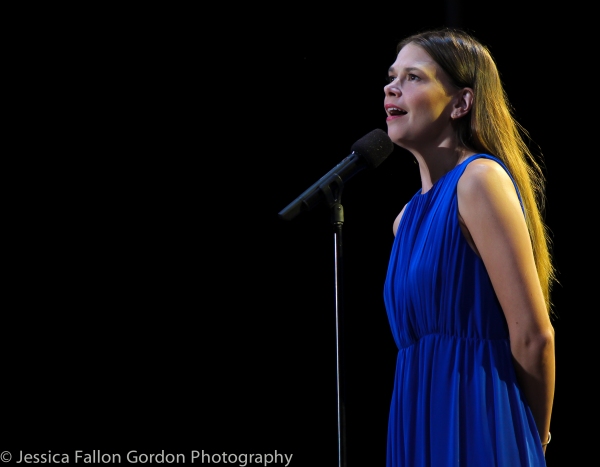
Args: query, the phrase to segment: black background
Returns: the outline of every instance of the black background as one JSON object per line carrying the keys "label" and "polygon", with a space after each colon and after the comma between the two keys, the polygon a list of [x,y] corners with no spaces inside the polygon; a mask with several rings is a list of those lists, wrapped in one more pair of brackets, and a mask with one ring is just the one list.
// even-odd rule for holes
{"label": "black background", "polygon": [[[9,225],[11,259],[6,289],[3,389],[7,406],[3,448],[15,452],[142,451],[293,454],[292,466],[338,465],[335,338],[334,234],[325,205],[285,222],[277,213],[351,152],[352,144],[375,128],[386,129],[382,97],[388,67],[395,59],[395,44],[404,36],[432,26],[463,26],[488,45],[498,65],[516,116],[546,156],[547,211],[560,283],[554,290],[557,370],[556,391],[547,466],[583,465],[596,434],[579,425],[594,409],[588,369],[597,351],[591,349],[590,309],[594,308],[580,263],[594,254],[587,246],[586,204],[594,202],[583,193],[589,148],[582,62],[589,53],[581,49],[586,11],[522,10],[519,1],[495,5],[436,1],[410,4],[379,2],[337,8],[303,3],[278,7],[229,5],[199,11],[171,9],[77,12],[77,21],[62,20],[34,40],[23,40],[26,53],[14,55],[34,69],[26,95],[39,97],[27,109],[30,120],[41,120],[42,129],[27,134],[17,168],[6,179],[17,187],[8,196],[8,210],[17,217]],[[359,173],[344,187],[343,266],[347,466],[384,466],[388,413],[397,356],[382,298],[394,217],[421,183],[411,155],[397,147],[378,169]],[[32,139],[44,149],[32,155],[26,149]]]}

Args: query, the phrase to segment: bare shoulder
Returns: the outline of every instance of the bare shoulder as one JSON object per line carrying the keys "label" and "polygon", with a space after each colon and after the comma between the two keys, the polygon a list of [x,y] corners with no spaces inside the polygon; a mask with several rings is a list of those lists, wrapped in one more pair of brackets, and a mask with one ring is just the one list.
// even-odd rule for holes
{"label": "bare shoulder", "polygon": [[393,233],[395,237],[399,225],[403,214],[405,210],[406,206],[406,204],[402,209],[401,211],[396,218],[393,224]]}
{"label": "bare shoulder", "polygon": [[457,187],[459,195],[464,195],[468,196],[481,194],[492,189],[502,187],[506,189],[507,187],[514,191],[514,186],[508,174],[502,166],[492,159],[480,158],[469,163],[459,181]]}
{"label": "bare shoulder", "polygon": [[520,205],[516,190],[512,180],[504,168],[494,160],[482,158],[470,162],[458,182],[457,191],[459,206],[459,212],[461,216],[478,215],[490,216],[489,210],[498,208],[503,209],[510,206],[520,212]]}
{"label": "bare shoulder", "polygon": [[506,170],[494,160],[481,158],[473,161],[468,165],[458,182],[457,191],[459,221],[464,235],[478,254],[485,253],[481,250],[493,239],[500,241],[498,236],[503,235],[509,236],[518,231],[527,235],[522,208],[513,182]]}

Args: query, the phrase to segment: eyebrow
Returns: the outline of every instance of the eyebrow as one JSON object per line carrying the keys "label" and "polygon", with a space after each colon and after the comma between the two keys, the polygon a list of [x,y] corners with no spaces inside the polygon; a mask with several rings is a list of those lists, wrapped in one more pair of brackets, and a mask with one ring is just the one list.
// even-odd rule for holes
{"label": "eyebrow", "polygon": [[[406,72],[411,72],[417,70],[415,71],[420,71],[420,69],[416,67],[407,67],[402,70]],[[393,73],[394,71],[394,70],[393,66],[390,66],[388,70],[388,73]]]}

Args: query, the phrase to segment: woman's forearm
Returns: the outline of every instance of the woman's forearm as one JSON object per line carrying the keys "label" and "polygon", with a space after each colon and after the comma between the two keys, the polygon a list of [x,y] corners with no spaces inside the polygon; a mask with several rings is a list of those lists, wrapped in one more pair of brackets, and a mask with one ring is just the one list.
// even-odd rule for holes
{"label": "woman's forearm", "polygon": [[541,443],[547,443],[550,429],[550,422],[554,396],[555,384],[555,347],[554,332],[551,326],[545,333],[539,334],[534,338],[524,339],[511,339],[511,348],[513,355],[517,377],[531,409],[539,434]]}

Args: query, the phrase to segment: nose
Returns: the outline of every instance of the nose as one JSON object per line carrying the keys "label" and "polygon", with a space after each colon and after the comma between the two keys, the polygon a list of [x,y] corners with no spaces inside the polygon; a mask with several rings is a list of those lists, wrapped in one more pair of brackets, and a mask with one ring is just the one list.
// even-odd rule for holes
{"label": "nose", "polygon": [[389,83],[384,86],[384,92],[386,96],[390,96],[397,97],[401,95],[401,92],[397,83],[396,79]]}

